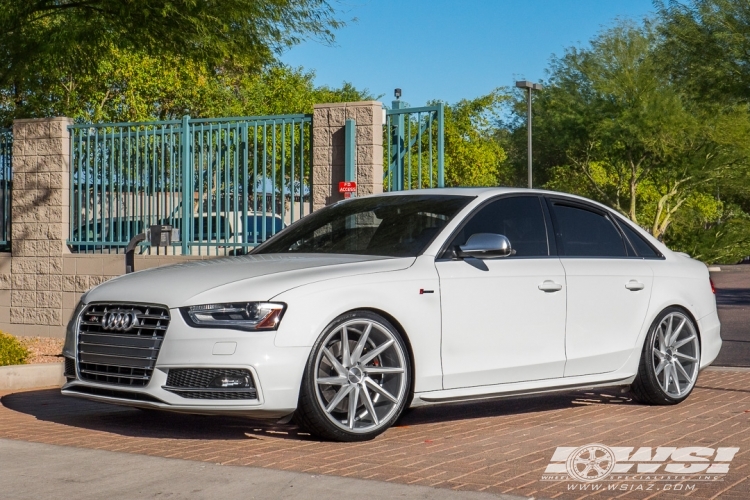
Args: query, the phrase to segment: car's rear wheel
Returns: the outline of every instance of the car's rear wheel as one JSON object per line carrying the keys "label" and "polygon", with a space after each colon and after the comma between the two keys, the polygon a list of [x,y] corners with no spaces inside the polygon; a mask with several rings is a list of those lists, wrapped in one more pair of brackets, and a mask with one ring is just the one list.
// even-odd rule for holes
{"label": "car's rear wheel", "polygon": [[314,346],[304,372],[298,408],[295,417],[300,424],[312,433],[324,438],[340,441],[361,441],[371,439],[383,432],[398,419],[408,400],[411,378],[411,367],[407,349],[399,332],[386,318],[369,311],[353,311],[339,317],[328,326]]}
{"label": "car's rear wheel", "polygon": [[638,373],[632,387],[633,393],[641,402],[657,405],[677,404],[687,398],[693,389],[698,377],[700,361],[700,345],[697,328],[690,316],[683,310],[675,307],[671,307],[664,310],[653,323],[645,341]]}

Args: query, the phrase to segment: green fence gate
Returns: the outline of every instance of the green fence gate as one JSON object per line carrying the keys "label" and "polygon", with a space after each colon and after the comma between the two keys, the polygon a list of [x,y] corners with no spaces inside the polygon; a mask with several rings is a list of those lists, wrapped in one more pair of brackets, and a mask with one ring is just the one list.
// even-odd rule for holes
{"label": "green fence gate", "polygon": [[71,168],[70,231],[68,243],[74,252],[123,253],[131,238],[153,224],[168,224],[180,230],[180,240],[167,250],[170,254],[218,255],[243,253],[310,211],[311,203],[311,115],[298,114],[261,117],[247,117],[212,119],[190,119],[136,123],[82,124],[69,126],[71,145]]}
{"label": "green fence gate", "polygon": [[402,101],[393,101],[392,109],[386,109],[386,120],[384,132],[385,156],[387,163],[385,167],[383,182],[384,191],[396,191],[425,188],[444,187],[444,105],[441,103],[431,106],[412,108],[402,108]]}

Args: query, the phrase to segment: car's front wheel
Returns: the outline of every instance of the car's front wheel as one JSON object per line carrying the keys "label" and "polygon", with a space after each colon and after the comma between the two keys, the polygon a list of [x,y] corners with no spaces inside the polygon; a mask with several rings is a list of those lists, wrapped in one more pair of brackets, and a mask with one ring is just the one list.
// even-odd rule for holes
{"label": "car's front wheel", "polygon": [[642,402],[655,405],[665,405],[676,404],[686,399],[694,387],[699,373],[700,357],[700,345],[697,328],[690,316],[683,310],[675,307],[671,307],[664,310],[653,323],[645,341],[637,376],[632,386],[633,393]]}
{"label": "car's front wheel", "polygon": [[340,441],[361,441],[371,439],[380,434],[397,420],[408,401],[411,381],[411,369],[408,351],[399,331],[386,319],[370,311],[354,311],[340,316],[327,327],[314,346],[304,372],[298,408],[294,418],[312,433],[324,438]]}

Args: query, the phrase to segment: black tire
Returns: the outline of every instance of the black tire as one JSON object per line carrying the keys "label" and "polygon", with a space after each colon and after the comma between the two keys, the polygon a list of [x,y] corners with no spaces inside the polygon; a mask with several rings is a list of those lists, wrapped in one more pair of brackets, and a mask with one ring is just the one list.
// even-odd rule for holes
{"label": "black tire", "polygon": [[[412,367],[407,347],[400,333],[387,319],[373,312],[364,310],[356,310],[344,314],[329,324],[320,336],[313,347],[304,370],[297,410],[294,415],[295,422],[315,436],[328,440],[347,442],[365,441],[375,438],[397,421],[410,399],[411,393]],[[316,380],[316,374],[320,370],[319,363],[324,347],[331,346],[331,337],[343,324],[356,325],[359,321],[372,322],[387,331],[395,342],[387,349],[393,349],[403,363],[403,382],[400,378],[398,382],[399,390],[396,403],[389,403],[384,398],[374,404],[381,405],[375,410],[382,409],[389,404],[390,408],[384,416],[372,430],[364,430],[352,431],[342,428],[343,422],[336,424],[333,416],[328,414],[322,406],[328,401],[324,401],[322,393]],[[359,401],[366,396],[362,395],[356,402],[356,408],[363,408]],[[349,403],[350,394],[339,404]],[[392,375],[379,375],[383,381]],[[373,398],[368,395],[372,405]],[[362,351],[363,358],[366,351]],[[376,359],[381,359],[379,355]]]}
{"label": "black tire", "polygon": [[678,307],[669,307],[660,313],[652,323],[644,343],[637,375],[631,387],[631,391],[637,400],[643,403],[651,405],[675,405],[685,400],[691,393],[698,375],[696,367],[695,378],[687,390],[679,396],[670,395],[664,390],[657,377],[652,351],[658,342],[659,328],[663,321],[670,315],[675,313],[685,318],[696,337],[696,353],[697,363],[700,364],[700,344],[697,326],[690,315],[684,310]]}

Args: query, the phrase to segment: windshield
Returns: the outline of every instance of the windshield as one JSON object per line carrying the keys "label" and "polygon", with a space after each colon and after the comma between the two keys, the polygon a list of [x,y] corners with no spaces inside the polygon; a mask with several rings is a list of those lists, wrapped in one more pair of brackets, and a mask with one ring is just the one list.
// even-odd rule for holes
{"label": "windshield", "polygon": [[253,254],[280,253],[328,253],[406,257],[419,255],[433,239],[461,209],[474,198],[469,196],[435,195],[401,195],[397,196],[384,196],[350,200],[327,207],[302,219],[256,249]]}

